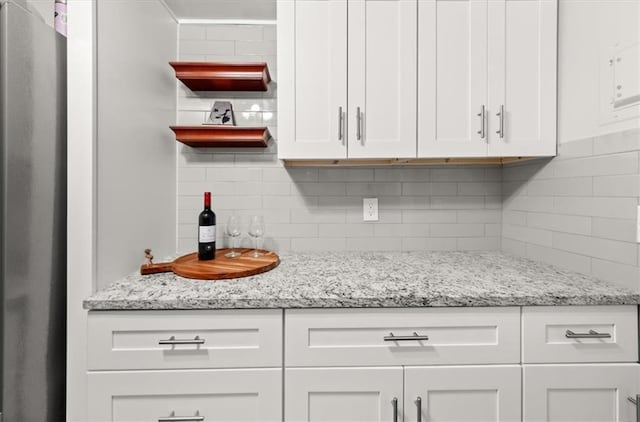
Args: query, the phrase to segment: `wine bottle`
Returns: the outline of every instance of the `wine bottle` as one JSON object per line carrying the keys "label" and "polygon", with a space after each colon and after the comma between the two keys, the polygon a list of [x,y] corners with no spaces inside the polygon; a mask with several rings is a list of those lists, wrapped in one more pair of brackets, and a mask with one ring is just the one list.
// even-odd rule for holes
{"label": "wine bottle", "polygon": [[211,260],[215,259],[216,243],[216,215],[211,209],[211,192],[204,192],[204,210],[199,214],[198,225],[198,260]]}

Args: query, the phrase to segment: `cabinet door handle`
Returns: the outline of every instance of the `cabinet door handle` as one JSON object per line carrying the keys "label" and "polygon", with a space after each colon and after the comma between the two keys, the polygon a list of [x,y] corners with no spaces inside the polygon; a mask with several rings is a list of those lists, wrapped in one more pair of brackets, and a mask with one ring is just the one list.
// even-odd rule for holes
{"label": "cabinet door handle", "polygon": [[505,121],[504,105],[500,105],[500,111],[495,115],[500,118],[499,121],[499,130],[495,132],[499,135],[502,140],[504,137],[504,119]]}
{"label": "cabinet door handle", "polygon": [[481,107],[481,111],[476,115],[481,118],[481,129],[476,133],[480,135],[481,139],[485,139],[486,134],[485,128],[486,130],[485,123],[486,118],[485,116],[486,112],[486,108],[484,104]]}
{"label": "cabinet door handle", "polygon": [[428,341],[429,337],[426,335],[420,335],[415,332],[414,331],[412,336],[397,336],[392,333],[394,332],[390,332],[389,336],[387,336],[383,337],[384,341]]}
{"label": "cabinet door handle", "polygon": [[598,333],[597,331],[593,330],[589,330],[588,333],[576,333],[570,330],[566,330],[565,337],[568,338],[572,339],[591,338],[610,338],[612,337],[610,333]]}
{"label": "cabinet door handle", "polygon": [[364,141],[362,135],[362,121],[361,108],[357,106],[356,115],[357,122],[356,129],[356,136],[358,141],[362,141],[363,146],[364,145]]}
{"label": "cabinet door handle", "polygon": [[199,411],[198,410],[194,416],[176,416],[173,410],[170,415],[166,417],[162,417],[158,418],[158,422],[201,422],[205,420],[205,418],[199,415]]}
{"label": "cabinet door handle", "polygon": [[629,402],[633,403],[636,407],[636,421],[639,422],[640,422],[640,394],[637,394],[635,399],[632,397],[628,396],[627,399]]}
{"label": "cabinet door handle", "polygon": [[163,339],[159,340],[158,344],[161,345],[201,345],[205,343],[205,339],[201,339],[199,336],[195,336],[194,339],[176,339],[175,336],[172,336],[168,339]]}
{"label": "cabinet door handle", "polygon": [[420,396],[418,396],[416,400],[417,411],[417,415],[416,422],[422,422],[422,400]]}
{"label": "cabinet door handle", "polygon": [[398,422],[398,400],[395,396],[392,400],[393,414],[393,422]]}
{"label": "cabinet door handle", "polygon": [[343,108],[341,105],[339,108],[339,113],[338,136],[338,140],[342,142],[343,144],[344,136],[344,119]]}

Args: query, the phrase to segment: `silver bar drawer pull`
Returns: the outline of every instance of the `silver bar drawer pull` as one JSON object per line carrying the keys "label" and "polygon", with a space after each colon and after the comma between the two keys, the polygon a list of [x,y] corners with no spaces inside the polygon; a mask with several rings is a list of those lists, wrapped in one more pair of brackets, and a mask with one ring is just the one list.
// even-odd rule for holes
{"label": "silver bar drawer pull", "polygon": [[204,417],[199,415],[199,411],[198,410],[194,416],[176,416],[173,410],[170,415],[166,417],[162,417],[158,418],[158,422],[199,422],[206,421]]}
{"label": "silver bar drawer pull", "polygon": [[205,343],[205,339],[202,339],[198,336],[196,336],[192,339],[176,339],[175,336],[172,336],[168,339],[163,339],[159,340],[158,344],[161,345],[201,345]]}
{"label": "silver bar drawer pull", "polygon": [[361,108],[357,106],[356,115],[356,137],[358,141],[361,141],[362,145],[364,145],[364,141],[362,135],[362,117]]}
{"label": "silver bar drawer pull", "polygon": [[414,331],[412,336],[395,336],[392,331],[389,335],[384,337],[384,341],[426,341],[430,338],[426,335],[420,335],[415,332]]}
{"label": "silver bar drawer pull", "polygon": [[416,422],[422,422],[422,400],[420,396],[418,396],[416,400],[417,412],[417,417]]}
{"label": "silver bar drawer pull", "polygon": [[476,115],[481,118],[481,129],[476,133],[480,135],[481,139],[485,139],[486,134],[485,131],[485,123],[486,117],[485,118],[486,109],[485,111],[485,106],[484,103],[481,107],[481,111]]}
{"label": "silver bar drawer pull", "polygon": [[393,414],[393,422],[398,422],[398,400],[395,396],[392,400]]}
{"label": "silver bar drawer pull", "polygon": [[338,140],[343,142],[344,138],[344,131],[343,133],[344,127],[344,115],[342,106],[340,106],[338,112],[339,116],[338,121]]}
{"label": "silver bar drawer pull", "polygon": [[504,126],[505,118],[504,105],[500,105],[500,111],[495,115],[500,118],[499,123],[499,128],[496,132],[502,140],[503,137],[504,139]]}
{"label": "silver bar drawer pull", "polygon": [[570,330],[566,330],[566,335],[565,333],[566,338],[575,339],[579,339],[586,338],[584,339],[593,338],[610,338],[612,337],[610,333],[600,333],[594,330],[589,330],[588,333],[576,333]]}

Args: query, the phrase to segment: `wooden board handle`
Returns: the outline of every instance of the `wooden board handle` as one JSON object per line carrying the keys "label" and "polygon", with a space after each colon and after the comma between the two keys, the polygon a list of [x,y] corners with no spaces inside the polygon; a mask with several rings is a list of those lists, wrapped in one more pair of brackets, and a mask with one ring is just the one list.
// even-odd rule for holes
{"label": "wooden board handle", "polygon": [[162,262],[164,263],[142,264],[140,268],[140,274],[143,275],[155,274],[159,273],[172,272],[172,268],[173,262]]}

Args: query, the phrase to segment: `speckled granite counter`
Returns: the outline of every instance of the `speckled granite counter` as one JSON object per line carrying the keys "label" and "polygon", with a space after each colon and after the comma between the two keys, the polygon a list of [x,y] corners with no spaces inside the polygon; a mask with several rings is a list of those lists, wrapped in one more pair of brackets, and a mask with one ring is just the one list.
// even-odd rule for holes
{"label": "speckled granite counter", "polygon": [[231,280],[211,281],[190,280],[170,274],[143,276],[134,274],[115,282],[84,301],[84,308],[92,310],[115,310],[267,308],[343,307],[422,307],[544,305],[640,304],[640,295],[600,280],[529,260],[514,257],[496,252],[407,252],[381,253],[346,252],[342,253],[281,253],[281,265],[270,272],[251,277]]}

